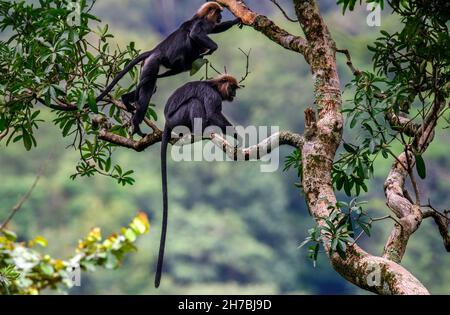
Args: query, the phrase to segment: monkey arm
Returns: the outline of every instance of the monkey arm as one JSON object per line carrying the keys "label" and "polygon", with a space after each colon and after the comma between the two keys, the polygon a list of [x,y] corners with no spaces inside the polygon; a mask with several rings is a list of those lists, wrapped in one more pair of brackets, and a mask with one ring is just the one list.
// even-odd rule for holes
{"label": "monkey arm", "polygon": [[202,47],[203,47],[211,53],[217,50],[218,49],[218,45],[212,40],[208,37],[201,24],[197,22],[191,30],[189,36],[196,44]]}
{"label": "monkey arm", "polygon": [[217,25],[214,28],[210,33],[211,34],[215,34],[227,31],[229,29],[235,25],[242,23],[240,18],[233,20],[224,22]]}
{"label": "monkey arm", "polygon": [[229,127],[234,126],[228,120],[222,113],[214,113],[210,115],[209,119],[208,119],[212,126],[213,125],[219,127],[224,134],[226,134],[226,130],[228,126]]}
{"label": "monkey arm", "polygon": [[168,71],[167,71],[157,76],[157,78],[163,78],[171,76],[177,75],[185,71],[177,69],[173,69]]}
{"label": "monkey arm", "polygon": [[235,130],[233,125],[221,112],[219,113],[212,113],[209,118],[209,122],[213,125],[219,127],[224,135],[228,134],[227,133],[226,131],[227,127],[233,127],[233,133],[232,135],[234,139],[235,139],[237,143],[237,147],[239,147],[243,144],[243,140]]}

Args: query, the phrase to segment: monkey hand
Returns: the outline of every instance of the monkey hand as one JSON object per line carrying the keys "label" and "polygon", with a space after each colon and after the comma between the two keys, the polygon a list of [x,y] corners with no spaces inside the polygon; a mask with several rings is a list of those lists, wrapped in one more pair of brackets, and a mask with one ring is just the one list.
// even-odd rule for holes
{"label": "monkey hand", "polygon": [[245,25],[240,18],[238,18],[234,20],[235,25],[239,25],[237,26],[241,29],[243,29],[244,25]]}

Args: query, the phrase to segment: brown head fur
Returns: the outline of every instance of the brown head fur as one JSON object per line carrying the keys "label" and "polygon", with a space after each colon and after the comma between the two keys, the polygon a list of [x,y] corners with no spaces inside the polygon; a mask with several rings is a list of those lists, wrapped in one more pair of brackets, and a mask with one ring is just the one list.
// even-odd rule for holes
{"label": "brown head fur", "polygon": [[201,18],[205,18],[209,21],[215,23],[217,22],[217,12],[219,12],[223,11],[223,7],[217,3],[215,2],[208,2],[204,4],[198,9],[198,10],[196,14],[197,17]]}
{"label": "brown head fur", "polygon": [[235,96],[233,94],[235,90],[240,88],[239,84],[235,77],[232,76],[227,74],[224,74],[219,76],[211,81],[217,88],[222,96],[223,99],[226,100],[232,101]]}

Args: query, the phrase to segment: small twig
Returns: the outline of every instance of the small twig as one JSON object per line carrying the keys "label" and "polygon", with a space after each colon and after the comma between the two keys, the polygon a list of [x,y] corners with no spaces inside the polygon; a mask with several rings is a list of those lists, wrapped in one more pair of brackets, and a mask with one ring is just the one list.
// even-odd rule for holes
{"label": "small twig", "polygon": [[421,207],[425,207],[430,209],[435,213],[440,216],[444,219],[450,221],[450,218],[446,216],[447,210],[444,210],[445,215],[432,206],[430,199],[428,199],[428,204],[426,205],[421,205]]}
{"label": "small twig", "polygon": [[[390,215],[387,215],[382,217],[376,218],[370,218],[369,223],[370,224],[374,223],[372,222],[382,221],[387,219],[391,219],[397,223],[401,227],[402,227],[401,223],[394,217]],[[366,231],[361,231],[357,237],[356,237],[354,241],[351,245],[355,245],[357,242],[362,236],[365,232]]]}
{"label": "small twig", "polygon": [[341,49],[336,49],[336,52],[341,53],[345,55],[347,59],[347,65],[350,69],[352,72],[354,76],[359,76],[363,73],[353,65],[352,59],[350,54],[348,50],[347,49],[339,50]]}
{"label": "small twig", "polygon": [[252,73],[249,71],[250,65],[250,60],[251,48],[247,53],[240,48],[238,49],[245,55],[246,59],[246,68],[244,76],[242,76],[241,81],[240,79],[239,84],[243,82],[247,79],[248,75]]}
{"label": "small twig", "polygon": [[[107,101],[111,103],[123,111],[127,111],[126,107],[122,102],[112,98],[108,98]],[[149,119],[145,117],[144,119],[144,123],[154,131],[158,129],[158,127]]]}
{"label": "small twig", "polygon": [[[404,151],[404,152],[406,159],[407,165],[407,169],[406,169],[409,175],[410,180],[413,187],[416,198],[415,199],[415,203],[416,205],[420,205],[420,195],[416,179],[415,178],[412,168],[412,162],[408,153],[412,151],[410,151],[408,146],[405,146]],[[403,134],[401,134],[402,136],[403,139]]]}
{"label": "small twig", "polygon": [[222,73],[216,69],[212,63],[209,63],[209,65],[211,68],[212,69],[219,75],[223,74]]}
{"label": "small twig", "polygon": [[0,142],[7,136],[9,132],[9,128],[8,128],[1,133],[0,134]]}
{"label": "small twig", "polygon": [[294,19],[290,18],[286,12],[279,3],[275,0],[268,0],[271,2],[276,5],[283,14],[287,20],[291,21],[292,22],[299,22],[299,20]]}
{"label": "small twig", "polygon": [[9,223],[30,197],[37,184],[44,173],[51,159],[51,155],[50,154],[46,162],[40,169],[32,185],[26,193],[13,208],[12,208],[10,213],[6,220],[0,225],[0,231],[5,229]]}

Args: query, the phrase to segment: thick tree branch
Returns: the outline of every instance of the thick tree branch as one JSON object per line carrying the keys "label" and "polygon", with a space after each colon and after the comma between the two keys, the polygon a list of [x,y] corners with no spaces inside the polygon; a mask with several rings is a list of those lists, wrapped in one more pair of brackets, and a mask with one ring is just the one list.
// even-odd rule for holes
{"label": "thick tree branch", "polygon": [[398,115],[397,115],[393,112],[391,111],[385,115],[386,118],[390,125],[392,129],[400,132],[410,137],[415,137],[419,134],[421,126],[418,124],[413,122],[409,118]]}
{"label": "thick tree branch", "polygon": [[450,218],[448,215],[450,211],[446,210],[443,214],[438,211],[430,204],[426,206],[430,209],[429,210],[423,211],[423,217],[426,218],[430,217],[434,219],[435,222],[438,227],[440,234],[442,237],[445,249],[449,252],[450,252],[450,237],[449,232]]}
{"label": "thick tree branch", "polygon": [[[242,148],[236,149],[222,137],[218,135],[213,135],[211,139],[202,139],[205,140],[211,140],[228,155],[235,160],[241,160],[258,159],[269,153],[278,146],[287,145],[300,149],[303,142],[303,139],[301,135],[287,131],[282,131],[271,136],[257,145],[246,148]],[[152,133],[137,141],[129,138],[126,138],[110,132],[106,129],[102,129],[99,134],[99,139],[130,149],[141,152],[162,140],[162,131],[157,129]],[[183,145],[195,142],[197,140],[191,139],[181,139],[181,140],[174,135],[171,141],[171,144],[176,145]]]}
{"label": "thick tree branch", "polygon": [[304,140],[301,135],[286,131],[276,133],[260,142],[259,144],[251,146],[247,148],[237,148],[228,143],[226,139],[216,134],[212,135],[212,142],[222,149],[227,154],[230,159],[237,161],[241,161],[258,160],[270,153],[276,148],[282,145],[289,145],[293,147],[301,149]]}
{"label": "thick tree branch", "polygon": [[405,195],[405,182],[408,175],[414,164],[414,156],[408,151],[409,158],[405,152],[399,156],[393,166],[385,182],[384,186],[387,205],[399,219],[399,223],[395,225],[385,246],[383,257],[396,262],[400,263],[405,253],[410,236],[417,230],[421,223],[423,218],[420,206],[411,202]]}
{"label": "thick tree branch", "polygon": [[9,131],[8,127],[7,129],[6,129],[1,133],[0,134],[0,142],[8,135]]}
{"label": "thick tree branch", "polygon": [[308,43],[303,37],[291,34],[278,26],[271,20],[265,16],[256,13],[247,7],[244,1],[238,0],[215,0],[220,4],[226,7],[237,17],[241,19],[243,23],[252,27],[266,36],[272,41],[279,44],[286,49],[298,52],[305,55],[305,57],[308,61],[307,55]]}

